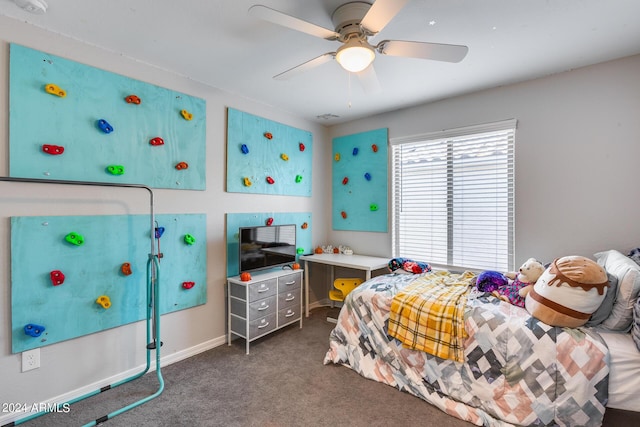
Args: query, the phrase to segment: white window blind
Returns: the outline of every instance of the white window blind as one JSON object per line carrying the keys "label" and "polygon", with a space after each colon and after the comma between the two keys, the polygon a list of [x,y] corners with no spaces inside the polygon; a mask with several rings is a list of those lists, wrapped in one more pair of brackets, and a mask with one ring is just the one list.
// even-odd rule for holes
{"label": "white window blind", "polygon": [[510,271],[514,270],[514,147],[516,120],[502,122],[403,138],[392,139],[392,195],[393,213],[392,240],[394,256],[406,257],[449,268],[462,268],[486,270]]}

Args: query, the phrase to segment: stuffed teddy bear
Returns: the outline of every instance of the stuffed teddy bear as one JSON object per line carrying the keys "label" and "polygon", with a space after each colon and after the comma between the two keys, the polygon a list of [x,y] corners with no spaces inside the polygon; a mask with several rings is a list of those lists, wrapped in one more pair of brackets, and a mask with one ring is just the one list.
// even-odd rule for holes
{"label": "stuffed teddy bear", "polygon": [[580,256],[565,256],[554,261],[539,278],[526,296],[525,307],[532,316],[551,326],[572,327],[578,327],[584,325],[598,308],[604,299],[609,285],[607,274],[603,267],[590,259]]}
{"label": "stuffed teddy bear", "polygon": [[492,293],[494,296],[519,307],[525,307],[525,298],[531,287],[530,285],[534,285],[540,276],[545,272],[545,266],[534,258],[530,258],[519,268],[518,272],[510,272],[504,275],[509,280],[504,284],[499,286]]}

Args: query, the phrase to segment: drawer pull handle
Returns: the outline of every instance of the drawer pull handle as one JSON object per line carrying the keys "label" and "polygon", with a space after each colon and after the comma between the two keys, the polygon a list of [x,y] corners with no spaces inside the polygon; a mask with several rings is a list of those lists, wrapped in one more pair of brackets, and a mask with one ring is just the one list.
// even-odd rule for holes
{"label": "drawer pull handle", "polygon": [[295,300],[295,295],[291,295],[291,296],[286,298],[285,301],[291,301]]}
{"label": "drawer pull handle", "polygon": [[269,305],[264,305],[260,306],[257,310],[259,311],[263,311],[269,308]]}
{"label": "drawer pull handle", "polygon": [[285,285],[292,285],[296,283],[296,281],[294,280],[290,282],[286,282]]}
{"label": "drawer pull handle", "polygon": [[268,291],[269,289],[268,287],[264,287],[264,288],[257,289],[259,290],[256,292],[260,293],[263,293]]}
{"label": "drawer pull handle", "polygon": [[264,324],[260,325],[256,328],[261,329],[262,329],[268,326],[269,324],[269,322],[265,322]]}
{"label": "drawer pull handle", "polygon": [[295,315],[295,312],[294,312],[290,310],[288,310],[287,315],[286,313],[285,317],[290,317]]}

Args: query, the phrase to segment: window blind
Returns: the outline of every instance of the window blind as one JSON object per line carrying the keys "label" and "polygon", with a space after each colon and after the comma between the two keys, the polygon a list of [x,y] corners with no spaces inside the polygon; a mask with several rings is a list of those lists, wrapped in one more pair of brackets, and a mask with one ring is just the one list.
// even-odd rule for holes
{"label": "window blind", "polygon": [[392,148],[392,242],[394,255],[416,259],[447,268],[510,271],[514,269],[514,150],[516,120],[501,122],[391,140]]}

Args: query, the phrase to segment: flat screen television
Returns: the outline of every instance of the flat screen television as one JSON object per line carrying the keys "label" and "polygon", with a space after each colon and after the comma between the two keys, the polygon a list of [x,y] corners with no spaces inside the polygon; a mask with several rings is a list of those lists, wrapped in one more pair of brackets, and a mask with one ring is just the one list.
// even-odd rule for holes
{"label": "flat screen television", "polygon": [[272,268],[290,264],[296,261],[296,224],[290,224],[288,225],[280,225],[243,227],[239,227],[239,268],[240,272],[247,272]]}

